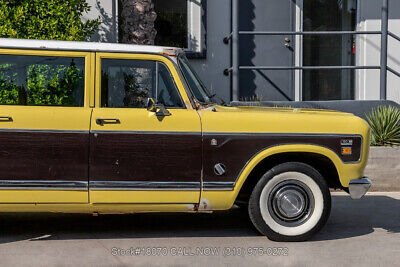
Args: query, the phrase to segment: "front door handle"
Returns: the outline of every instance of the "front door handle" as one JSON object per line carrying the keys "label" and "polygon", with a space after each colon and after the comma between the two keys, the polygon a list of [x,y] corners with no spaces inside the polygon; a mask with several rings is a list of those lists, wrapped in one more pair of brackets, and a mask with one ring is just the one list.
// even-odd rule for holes
{"label": "front door handle", "polygon": [[13,121],[12,117],[8,116],[0,116],[0,121],[3,122],[12,122]]}
{"label": "front door handle", "polygon": [[99,119],[96,119],[96,123],[99,125],[103,126],[105,124],[120,124],[120,120],[118,119],[113,119],[115,118],[110,119],[104,118],[105,119],[101,118],[97,118]]}

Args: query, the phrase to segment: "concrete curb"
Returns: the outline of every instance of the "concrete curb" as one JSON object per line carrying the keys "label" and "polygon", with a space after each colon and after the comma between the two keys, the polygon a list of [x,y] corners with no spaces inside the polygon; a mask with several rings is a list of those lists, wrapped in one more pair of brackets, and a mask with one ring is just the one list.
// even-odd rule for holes
{"label": "concrete curb", "polygon": [[365,176],[369,177],[372,182],[372,186],[370,191],[382,191],[387,192],[400,191],[400,147],[371,147],[370,149],[368,163],[365,170]]}

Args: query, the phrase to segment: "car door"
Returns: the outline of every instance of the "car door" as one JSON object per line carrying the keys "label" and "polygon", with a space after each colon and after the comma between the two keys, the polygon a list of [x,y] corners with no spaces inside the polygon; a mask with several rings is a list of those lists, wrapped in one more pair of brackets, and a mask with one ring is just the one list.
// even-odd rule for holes
{"label": "car door", "polygon": [[[160,55],[144,54],[96,53],[96,103],[91,121],[90,142],[90,203],[199,203],[202,160],[202,145],[200,119],[197,112],[191,105],[174,64],[166,57]],[[147,98],[153,98],[157,104],[163,104],[170,114],[166,116],[159,116],[154,112],[146,109]]]}
{"label": "car door", "polygon": [[89,68],[90,64],[91,53],[29,50],[18,50],[0,49],[0,56],[0,203],[88,203],[88,172],[89,128],[91,111],[89,94],[91,81]]}

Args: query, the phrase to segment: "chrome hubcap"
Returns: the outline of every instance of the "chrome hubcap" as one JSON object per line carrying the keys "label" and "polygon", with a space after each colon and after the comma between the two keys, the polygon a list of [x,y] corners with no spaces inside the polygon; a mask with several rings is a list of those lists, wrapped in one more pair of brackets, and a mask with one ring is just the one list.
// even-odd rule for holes
{"label": "chrome hubcap", "polygon": [[302,193],[295,188],[289,185],[290,186],[285,186],[278,190],[274,197],[274,207],[280,215],[282,215],[284,218],[291,219],[296,217],[303,212],[306,204],[305,202],[306,200]]}
{"label": "chrome hubcap", "polygon": [[305,222],[309,217],[313,210],[314,205],[314,201],[313,196],[309,188],[304,184],[296,180],[292,180],[290,181],[286,181],[277,185],[272,191],[270,195],[269,200],[268,206],[271,214],[275,221],[283,225],[288,226],[296,226],[301,224]]}

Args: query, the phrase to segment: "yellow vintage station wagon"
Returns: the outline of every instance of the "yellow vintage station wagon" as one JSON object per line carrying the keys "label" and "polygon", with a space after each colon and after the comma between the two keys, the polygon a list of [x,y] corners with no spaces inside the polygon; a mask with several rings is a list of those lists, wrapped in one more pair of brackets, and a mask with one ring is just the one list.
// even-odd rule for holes
{"label": "yellow vintage station wagon", "polygon": [[231,107],[209,93],[192,69],[182,50],[164,47],[98,43],[0,39],[0,212],[54,212],[103,214],[109,213],[164,212],[200,212],[230,209],[235,203],[248,209],[249,215],[256,228],[272,240],[289,241],[305,240],[321,228],[329,216],[331,205],[330,188],[342,188],[354,198],[361,198],[370,187],[370,180],[362,176],[369,151],[369,128],[365,121],[351,114],[322,110],[282,108]]}

